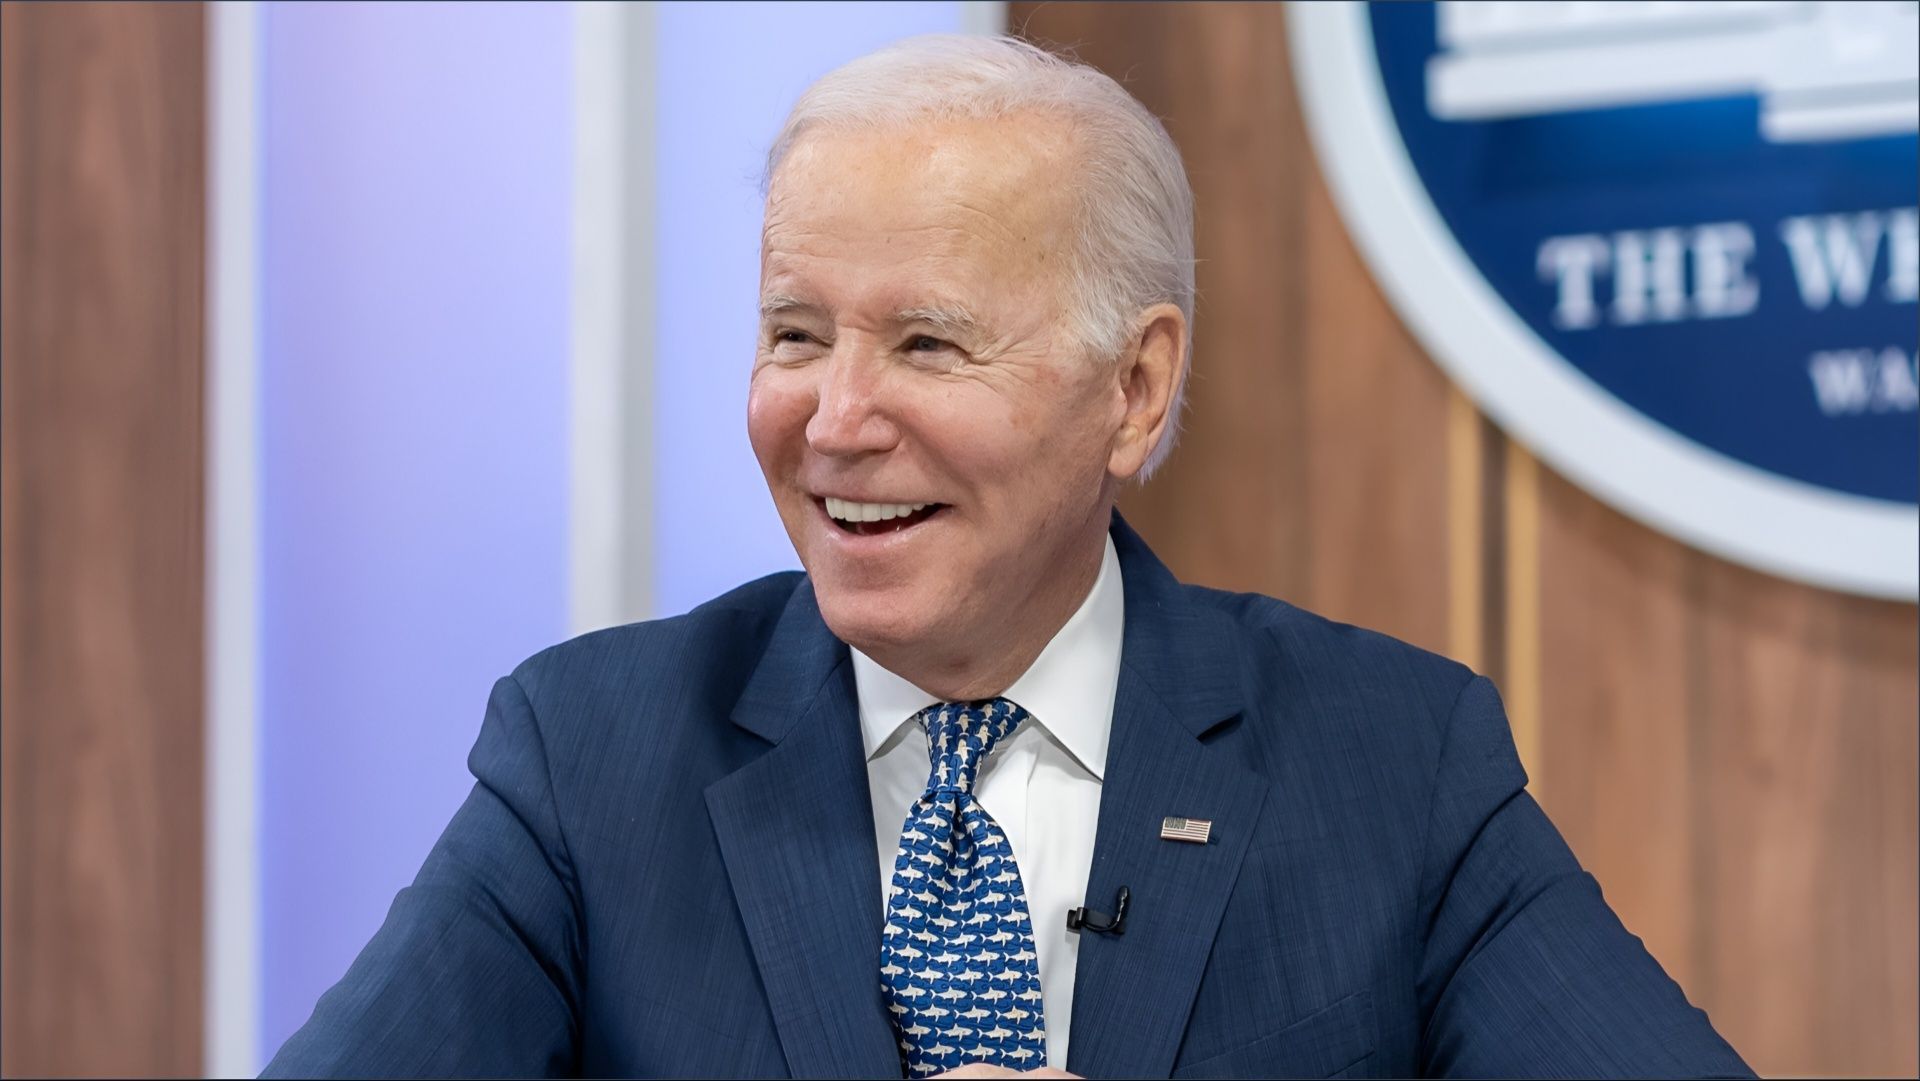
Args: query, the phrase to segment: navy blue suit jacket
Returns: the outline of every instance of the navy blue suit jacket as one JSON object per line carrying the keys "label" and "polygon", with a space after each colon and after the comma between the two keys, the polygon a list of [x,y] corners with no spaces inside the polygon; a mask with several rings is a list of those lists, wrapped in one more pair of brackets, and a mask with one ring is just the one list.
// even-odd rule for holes
{"label": "navy blue suit jacket", "polygon": [[[1133,901],[1124,934],[1080,941],[1068,1069],[1087,1076],[1748,1075],[1745,1065],[1620,922],[1531,798],[1494,688],[1459,664],[1266,598],[1182,586],[1116,518],[1126,603],[1123,655],[1087,899],[1101,909],[1126,885]],[[900,1076],[900,1062],[879,988],[881,893],[849,650],[824,625],[807,578],[790,572],[753,582],[684,616],[592,634],[538,654],[496,685],[470,764],[477,784],[376,936],[266,1071],[278,1075],[497,1075]],[[1208,845],[1161,841],[1160,821],[1171,814],[1213,821]]]}

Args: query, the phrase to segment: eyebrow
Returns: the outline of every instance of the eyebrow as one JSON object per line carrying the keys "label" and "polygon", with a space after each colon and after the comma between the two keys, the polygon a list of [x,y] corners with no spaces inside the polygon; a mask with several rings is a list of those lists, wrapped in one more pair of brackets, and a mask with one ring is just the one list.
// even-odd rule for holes
{"label": "eyebrow", "polygon": [[944,337],[979,338],[982,334],[982,323],[965,309],[955,306],[938,306],[934,307],[916,307],[899,310],[891,318],[898,324],[920,323],[932,327]]}
{"label": "eyebrow", "polygon": [[770,294],[762,298],[760,305],[760,315],[763,320],[781,314],[798,311],[807,312],[820,312],[818,305],[809,304],[791,295],[785,294]]}
{"label": "eyebrow", "polygon": [[[984,331],[982,322],[965,308],[955,305],[936,305],[903,308],[890,315],[890,321],[898,325],[923,324],[948,337],[980,337]],[[794,312],[821,314],[823,310],[819,305],[807,302],[788,294],[774,293],[763,297],[760,304],[760,315],[763,320]]]}

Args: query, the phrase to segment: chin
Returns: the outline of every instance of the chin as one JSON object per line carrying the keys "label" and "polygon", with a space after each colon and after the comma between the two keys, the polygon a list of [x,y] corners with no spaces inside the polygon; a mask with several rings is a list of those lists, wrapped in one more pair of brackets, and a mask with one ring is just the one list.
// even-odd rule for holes
{"label": "chin", "polygon": [[935,620],[927,616],[927,607],[914,601],[904,589],[860,590],[826,587],[816,581],[816,596],[823,620],[834,635],[854,648],[871,655],[926,641],[938,629]]}

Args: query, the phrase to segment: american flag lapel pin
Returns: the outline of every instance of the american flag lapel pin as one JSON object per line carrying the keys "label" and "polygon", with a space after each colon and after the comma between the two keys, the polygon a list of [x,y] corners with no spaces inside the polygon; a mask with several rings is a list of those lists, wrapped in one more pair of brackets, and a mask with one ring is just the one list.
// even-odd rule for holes
{"label": "american flag lapel pin", "polygon": [[1161,839],[1199,844],[1208,844],[1212,825],[1210,820],[1170,816],[1163,819],[1160,834]]}

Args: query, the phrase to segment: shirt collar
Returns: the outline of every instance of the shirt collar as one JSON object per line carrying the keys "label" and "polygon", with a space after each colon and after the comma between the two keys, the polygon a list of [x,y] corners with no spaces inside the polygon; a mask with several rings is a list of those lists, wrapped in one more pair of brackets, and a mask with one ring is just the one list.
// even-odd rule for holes
{"label": "shirt collar", "polygon": [[[1096,778],[1103,779],[1124,634],[1124,588],[1115,546],[1108,536],[1098,576],[1084,601],[1029,667],[1002,695],[1026,709],[1045,730]],[[916,714],[939,700],[855,649],[852,656],[864,746],[868,761],[897,742],[896,736]]]}

